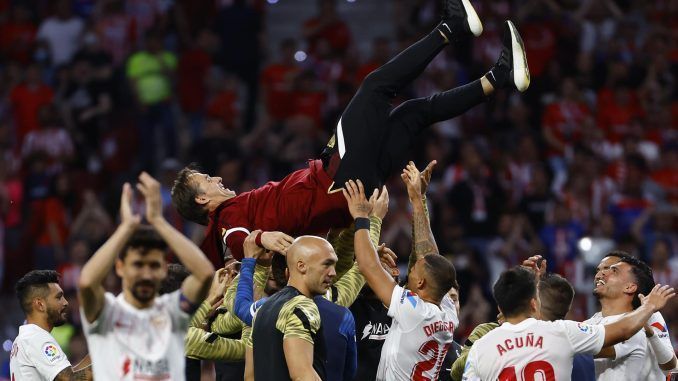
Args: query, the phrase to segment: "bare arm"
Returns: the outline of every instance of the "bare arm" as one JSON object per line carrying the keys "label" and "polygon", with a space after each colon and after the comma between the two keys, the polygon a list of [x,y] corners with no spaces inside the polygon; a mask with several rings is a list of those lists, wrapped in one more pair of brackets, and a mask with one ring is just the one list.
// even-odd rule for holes
{"label": "bare arm", "polygon": [[611,324],[605,325],[605,338],[603,347],[607,347],[628,339],[642,329],[647,321],[653,313],[664,307],[667,301],[675,295],[674,289],[666,285],[665,286],[655,285],[652,291],[646,296],[639,295],[642,305],[634,311],[628,314],[621,319]]}
{"label": "bare arm", "polygon": [[[369,234],[367,229],[361,229],[355,232],[354,242],[354,246],[356,257],[360,271],[366,279],[367,283],[384,305],[390,306],[391,298],[395,284],[394,280],[390,274],[382,267],[376,251],[370,240]],[[350,179],[342,190],[342,192],[347,200],[350,212],[354,219],[359,218],[367,218],[371,209],[371,205],[365,197],[364,189],[362,184],[358,179],[357,183]]]}
{"label": "bare arm", "polygon": [[244,380],[247,381],[254,381],[254,364],[253,351],[252,347],[248,346],[246,347],[245,356],[245,365]]}
{"label": "bare arm", "polygon": [[438,248],[432,233],[426,209],[423,201],[426,188],[430,179],[432,168],[436,162],[432,161],[421,174],[411,160],[404,169],[401,177],[406,186],[409,199],[413,209],[412,234],[413,232],[413,252],[410,257],[408,268],[412,267],[416,261],[430,254],[439,254]]}
{"label": "bare arm", "polygon": [[201,250],[190,240],[168,223],[162,214],[162,205],[159,182],[145,172],[141,172],[137,189],[144,195],[146,202],[146,218],[164,240],[191,274],[182,284],[182,293],[190,302],[197,304],[201,302],[207,294],[214,272],[214,267]]}
{"label": "bare arm", "polygon": [[68,367],[61,371],[54,379],[54,381],[86,381],[93,380],[93,376],[91,366],[87,366],[86,368],[76,371],[72,368]]}
{"label": "bare arm", "polygon": [[319,381],[321,379],[313,367],[313,355],[314,345],[304,339],[293,337],[283,339],[283,348],[290,375],[291,381]]}
{"label": "bare arm", "polygon": [[130,203],[132,193],[130,185],[127,182],[123,187],[120,207],[121,223],[113,234],[96,252],[87,262],[80,273],[78,296],[88,322],[92,323],[97,319],[103,307],[105,290],[102,283],[112,267],[117,256],[124,246],[140,222],[140,216],[132,214]]}

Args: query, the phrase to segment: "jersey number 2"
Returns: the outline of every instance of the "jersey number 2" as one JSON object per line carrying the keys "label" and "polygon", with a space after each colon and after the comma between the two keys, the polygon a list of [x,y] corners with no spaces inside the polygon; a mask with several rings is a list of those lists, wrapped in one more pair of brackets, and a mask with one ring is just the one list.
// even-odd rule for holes
{"label": "jersey number 2", "polygon": [[429,359],[418,362],[413,369],[411,379],[413,381],[431,381],[432,379],[424,375],[424,373],[429,371],[434,368],[435,368],[434,380],[438,378],[439,371],[448,350],[450,344],[440,344],[434,340],[430,340],[422,345],[418,352]]}
{"label": "jersey number 2", "polygon": [[[522,381],[555,381],[554,369],[550,363],[541,360],[539,361],[534,361],[529,363],[523,368],[522,375]],[[511,366],[503,369],[498,378],[498,381],[521,381],[517,379],[515,367]],[[540,378],[536,378],[537,374],[539,374]]]}

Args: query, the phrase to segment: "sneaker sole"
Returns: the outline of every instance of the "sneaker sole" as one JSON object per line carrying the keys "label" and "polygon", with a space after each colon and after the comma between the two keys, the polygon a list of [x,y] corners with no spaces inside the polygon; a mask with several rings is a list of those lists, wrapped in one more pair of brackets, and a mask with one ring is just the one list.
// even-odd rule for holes
{"label": "sneaker sole", "polygon": [[508,23],[511,34],[512,45],[513,81],[516,87],[520,92],[524,92],[530,85],[530,76],[523,41],[513,23],[509,19]]}
{"label": "sneaker sole", "polygon": [[483,31],[483,27],[481,22],[474,8],[469,0],[462,0],[462,3],[467,16],[467,21],[470,30],[476,37],[481,35]]}

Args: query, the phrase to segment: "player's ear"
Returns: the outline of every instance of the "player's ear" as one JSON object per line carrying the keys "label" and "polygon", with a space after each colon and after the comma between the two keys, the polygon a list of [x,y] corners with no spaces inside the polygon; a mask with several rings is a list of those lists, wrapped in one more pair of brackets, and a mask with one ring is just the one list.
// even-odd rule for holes
{"label": "player's ear", "polygon": [[40,312],[45,312],[46,310],[46,304],[44,299],[39,297],[35,297],[33,300],[33,309]]}
{"label": "player's ear", "polygon": [[123,260],[119,259],[121,258],[116,258],[115,264],[115,268],[116,274],[118,277],[122,278],[123,274],[123,269],[124,265]]}
{"label": "player's ear", "polygon": [[210,201],[203,192],[202,194],[197,195],[194,197],[194,201],[198,204],[201,205],[205,205]]}
{"label": "player's ear", "polygon": [[625,293],[630,294],[635,294],[638,290],[638,285],[634,283],[628,283],[625,288]]}
{"label": "player's ear", "polygon": [[297,269],[301,274],[305,274],[307,272],[307,268],[306,264],[302,261],[297,261]]}

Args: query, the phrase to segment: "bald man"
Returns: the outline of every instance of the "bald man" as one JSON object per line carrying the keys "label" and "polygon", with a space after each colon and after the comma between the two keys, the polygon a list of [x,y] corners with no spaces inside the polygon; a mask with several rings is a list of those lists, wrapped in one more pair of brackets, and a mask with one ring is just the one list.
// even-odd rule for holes
{"label": "bald man", "polygon": [[264,364],[255,367],[254,380],[321,380],[325,378],[325,348],[321,331],[321,320],[319,311],[312,297],[326,293],[336,275],[335,268],[337,257],[332,246],[325,239],[313,236],[301,236],[296,239],[288,249],[286,256],[289,275],[288,285],[271,297],[258,311],[253,323],[252,337],[254,353],[254,364]]}

